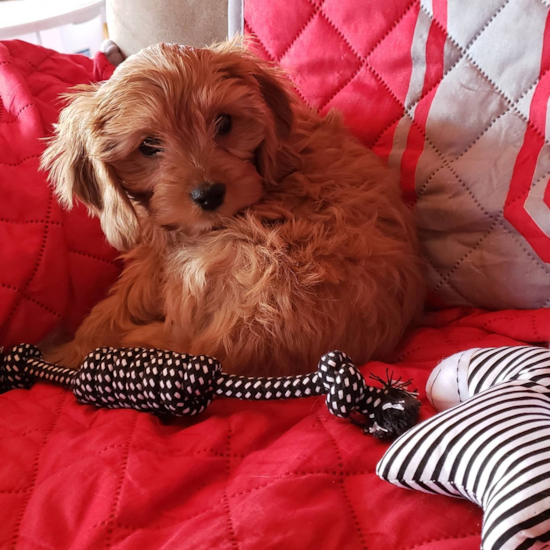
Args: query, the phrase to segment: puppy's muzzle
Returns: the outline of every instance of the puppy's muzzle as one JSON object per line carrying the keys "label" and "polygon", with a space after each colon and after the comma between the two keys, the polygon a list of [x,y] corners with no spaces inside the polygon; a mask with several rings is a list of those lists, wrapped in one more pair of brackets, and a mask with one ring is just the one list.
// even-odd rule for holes
{"label": "puppy's muzzle", "polygon": [[211,211],[215,210],[223,204],[226,192],[226,188],[224,184],[220,183],[203,183],[190,193],[191,199],[202,209],[206,211]]}

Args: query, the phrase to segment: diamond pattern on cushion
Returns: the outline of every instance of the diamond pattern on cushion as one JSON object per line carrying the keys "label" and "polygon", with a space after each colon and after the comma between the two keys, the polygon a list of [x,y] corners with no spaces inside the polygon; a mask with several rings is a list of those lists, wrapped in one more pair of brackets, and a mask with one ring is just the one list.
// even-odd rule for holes
{"label": "diamond pattern on cushion", "polygon": [[[438,240],[436,234],[444,224],[463,236],[459,246],[471,247],[474,243],[468,239],[467,234],[474,234],[482,232],[487,228],[484,217],[487,213],[461,178],[457,176],[457,172],[444,165],[438,173],[437,183],[426,186],[426,191],[422,202],[415,210],[415,217],[418,224],[422,226],[422,231],[426,232],[425,237],[431,237],[446,247],[446,235],[440,235]],[[448,265],[452,257],[456,256],[457,250],[448,249],[449,256],[445,260],[443,249],[433,255],[443,260],[441,265]],[[478,214],[478,218],[464,214],[472,211]],[[479,214],[483,214],[483,220],[479,219]],[[431,239],[427,246],[432,244]]]}
{"label": "diamond pattern on cushion", "polygon": [[315,7],[312,3],[306,2],[297,2],[294,7],[294,15],[291,19],[285,20],[283,25],[277,4],[266,3],[260,6],[254,4],[248,5],[247,20],[248,24],[254,29],[257,24],[267,28],[262,42],[264,47],[269,51],[271,56],[278,60],[282,58],[284,54],[292,45],[298,36],[301,34],[317,12]]}
{"label": "diamond pattern on cushion", "polygon": [[388,115],[397,116],[401,111],[401,106],[391,92],[374,72],[367,67],[363,67],[357,75],[346,85],[346,94],[338,94],[322,111],[327,112],[332,109],[354,108],[356,116],[348,121],[348,125],[360,139],[367,143],[373,144],[386,127]]}
{"label": "diamond pattern on cushion", "polygon": [[[447,13],[447,27],[449,32],[455,39],[460,46],[464,48],[475,39],[492,20],[506,5],[510,3],[510,0],[486,0],[476,5],[476,9],[465,9],[464,3],[456,2],[449,2]],[[433,12],[430,6],[430,2],[422,2],[431,16]]]}
{"label": "diamond pattern on cushion", "polygon": [[409,55],[403,56],[403,45],[412,43],[416,34],[428,32],[430,21],[427,15],[420,12],[419,4],[413,3],[403,15],[398,24],[388,30],[386,34],[368,55],[368,63],[384,80],[393,92],[400,103],[409,106],[418,100],[423,90],[423,80],[416,78],[411,79],[412,59],[422,53],[413,49]]}
{"label": "diamond pattern on cushion", "polygon": [[[508,110],[501,114],[497,115],[473,144],[478,146],[471,146],[454,160],[452,165],[455,171],[467,178],[472,177],[479,181],[482,179],[483,185],[476,186],[476,195],[484,206],[489,214],[493,216],[498,216],[503,208],[508,191],[504,186],[500,185],[502,179],[508,180],[512,177],[515,161],[514,153],[521,146],[521,142],[526,126],[522,120]],[[440,180],[439,185],[444,185],[444,180]]]}
{"label": "diamond pattern on cushion", "polygon": [[[400,173],[405,198],[414,205],[427,263],[432,294],[437,305],[475,305],[494,308],[546,306],[550,284],[550,224],[547,220],[550,200],[547,188],[550,175],[547,149],[550,141],[545,135],[550,114],[547,109],[550,92],[550,29],[548,3],[540,0],[491,0],[467,7],[458,0],[367,2],[329,0],[315,4],[315,12],[282,61],[310,105],[324,113],[333,107],[341,110],[353,132]],[[245,19],[248,24],[248,10],[255,14],[253,25],[246,28],[257,36],[259,54],[278,60],[267,51],[274,50],[273,31],[258,18],[265,0],[246,0]],[[286,10],[287,0],[274,0],[269,3],[269,14],[296,22]],[[329,21],[334,31],[325,42],[325,27],[315,25],[317,20]],[[538,273],[527,293],[523,273]],[[497,251],[484,248],[494,243],[500,247]],[[344,50],[342,66],[335,61]],[[356,67],[347,80],[339,78]],[[307,0],[299,0],[297,5],[313,5]],[[348,55],[347,46],[353,50],[356,59]],[[494,269],[497,257],[502,269]],[[308,38],[307,45],[301,41],[304,34]]]}
{"label": "diamond pattern on cushion", "polygon": [[358,54],[364,57],[369,55],[376,46],[383,40],[388,27],[388,23],[397,21],[402,17],[404,8],[408,10],[408,5],[400,0],[390,0],[383,2],[376,0],[367,0],[357,3],[334,0],[325,0],[322,7],[322,12],[325,17],[329,18],[332,24],[351,45]]}
{"label": "diamond pattern on cushion", "polygon": [[[510,233],[499,224],[496,224],[493,230],[486,234],[480,242],[468,252],[463,261],[477,266],[482,262],[484,266],[484,273],[489,280],[500,279],[500,284],[493,292],[491,298],[496,301],[491,305],[488,297],[484,295],[484,287],[471,287],[468,292],[468,298],[474,303],[485,302],[494,309],[498,309],[498,304],[505,299],[513,308],[515,303],[518,308],[526,296],[535,295],[542,292],[546,286],[547,271],[535,262],[526,265],[521,273],[505,272],[506,268],[502,264],[502,259],[498,251],[504,246],[519,257],[526,253],[519,240],[510,237]],[[457,267],[450,275],[449,282],[454,288],[464,288],[468,281],[464,280],[465,271]],[[515,291],[520,275],[522,280],[530,282],[526,284],[522,294],[517,294]]]}
{"label": "diamond pattern on cushion", "polygon": [[[317,14],[285,53],[280,61],[285,65],[292,68],[291,75],[304,96],[312,106],[319,107],[325,98],[333,95],[344,83],[348,82],[360,63],[355,54],[346,41],[342,40],[337,30],[331,25],[327,19]],[[310,51],[311,53],[306,63],[302,63],[301,51]],[[322,35],[323,48],[319,47],[319,39]]]}
{"label": "diamond pattern on cushion", "polygon": [[[522,0],[522,2],[510,2],[495,18],[491,24],[470,49],[469,54],[481,69],[498,87],[506,97],[513,101],[519,98],[523,93],[539,77],[542,48],[541,36],[544,32],[546,18],[548,10],[539,0]],[[530,55],[524,55],[527,50]]]}
{"label": "diamond pattern on cushion", "polygon": [[[454,159],[465,151],[465,145],[474,143],[495,118],[502,115],[507,108],[507,104],[498,94],[490,93],[481,95],[479,88],[480,84],[478,71],[468,60],[463,58],[455,66],[446,76],[439,86],[437,93],[445,96],[447,101],[453,105],[453,109],[449,109],[447,104],[436,102],[432,105],[430,116],[426,129],[427,136],[436,144],[438,149],[449,159]],[[492,91],[488,84],[485,89]],[[455,137],[460,134],[460,141]],[[424,176],[419,174],[419,180]],[[475,103],[476,107],[472,108]]]}

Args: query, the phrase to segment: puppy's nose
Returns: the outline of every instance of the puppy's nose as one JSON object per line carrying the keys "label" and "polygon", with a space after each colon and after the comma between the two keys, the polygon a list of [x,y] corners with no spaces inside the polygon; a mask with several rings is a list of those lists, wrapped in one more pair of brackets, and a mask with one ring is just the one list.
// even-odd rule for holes
{"label": "puppy's nose", "polygon": [[223,203],[226,191],[225,185],[220,183],[215,183],[211,184],[207,183],[203,183],[190,193],[191,199],[204,210],[209,211],[216,210]]}

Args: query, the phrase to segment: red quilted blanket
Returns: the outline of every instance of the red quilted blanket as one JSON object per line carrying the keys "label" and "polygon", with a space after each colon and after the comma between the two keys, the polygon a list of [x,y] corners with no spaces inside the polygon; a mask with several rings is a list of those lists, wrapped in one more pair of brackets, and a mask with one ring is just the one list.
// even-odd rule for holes
{"label": "red quilted blanket", "polygon": [[114,262],[115,254],[106,244],[97,223],[89,218],[82,207],[68,213],[62,210],[54,199],[44,173],[38,173],[39,158],[44,148],[43,138],[47,136],[57,119],[60,104],[59,95],[72,85],[107,79],[114,70],[102,55],[93,61],[83,56],[63,55],[19,41],[7,41],[0,44],[0,345],[12,345],[24,339],[38,341],[64,321],[69,329],[79,324],[92,305],[101,298],[118,273],[118,267]]}
{"label": "red quilted blanket", "polygon": [[[70,392],[39,384],[29,391],[11,391],[0,396],[0,548],[35,549],[101,548],[280,549],[473,550],[479,547],[480,513],[471,503],[401,490],[379,480],[373,472],[387,445],[362,434],[356,427],[328,415],[320,398],[264,403],[218,400],[199,418],[166,421],[135,411],[107,411],[77,404]],[[118,270],[98,228],[82,211],[61,212],[37,167],[42,143],[57,115],[57,95],[69,85],[108,77],[111,70],[100,56],[93,62],[81,57],[64,56],[20,42],[0,42],[0,344],[37,340],[64,320],[74,327],[115,277]],[[410,334],[396,353],[392,369],[405,378],[412,377],[422,394],[428,374],[440,358],[467,347],[547,342],[550,338],[550,310],[489,312],[472,309],[452,309],[428,315],[424,326]],[[383,375],[387,365],[374,363],[362,370]],[[422,416],[434,414],[425,401]]]}

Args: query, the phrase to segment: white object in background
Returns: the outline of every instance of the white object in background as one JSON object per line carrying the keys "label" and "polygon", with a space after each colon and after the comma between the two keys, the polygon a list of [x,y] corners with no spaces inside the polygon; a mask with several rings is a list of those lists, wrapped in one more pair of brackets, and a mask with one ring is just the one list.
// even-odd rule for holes
{"label": "white object in background", "polygon": [[0,2],[0,40],[17,38],[36,44],[40,44],[64,53],[75,53],[80,52],[94,55],[98,50],[103,38],[103,24],[105,20],[105,0],[13,0],[8,2]]}
{"label": "white object in background", "polygon": [[448,409],[469,399],[468,376],[470,363],[472,356],[481,348],[474,348],[466,351],[457,353],[447,358],[437,365],[432,372],[426,384],[426,393],[430,402],[438,412]]}

